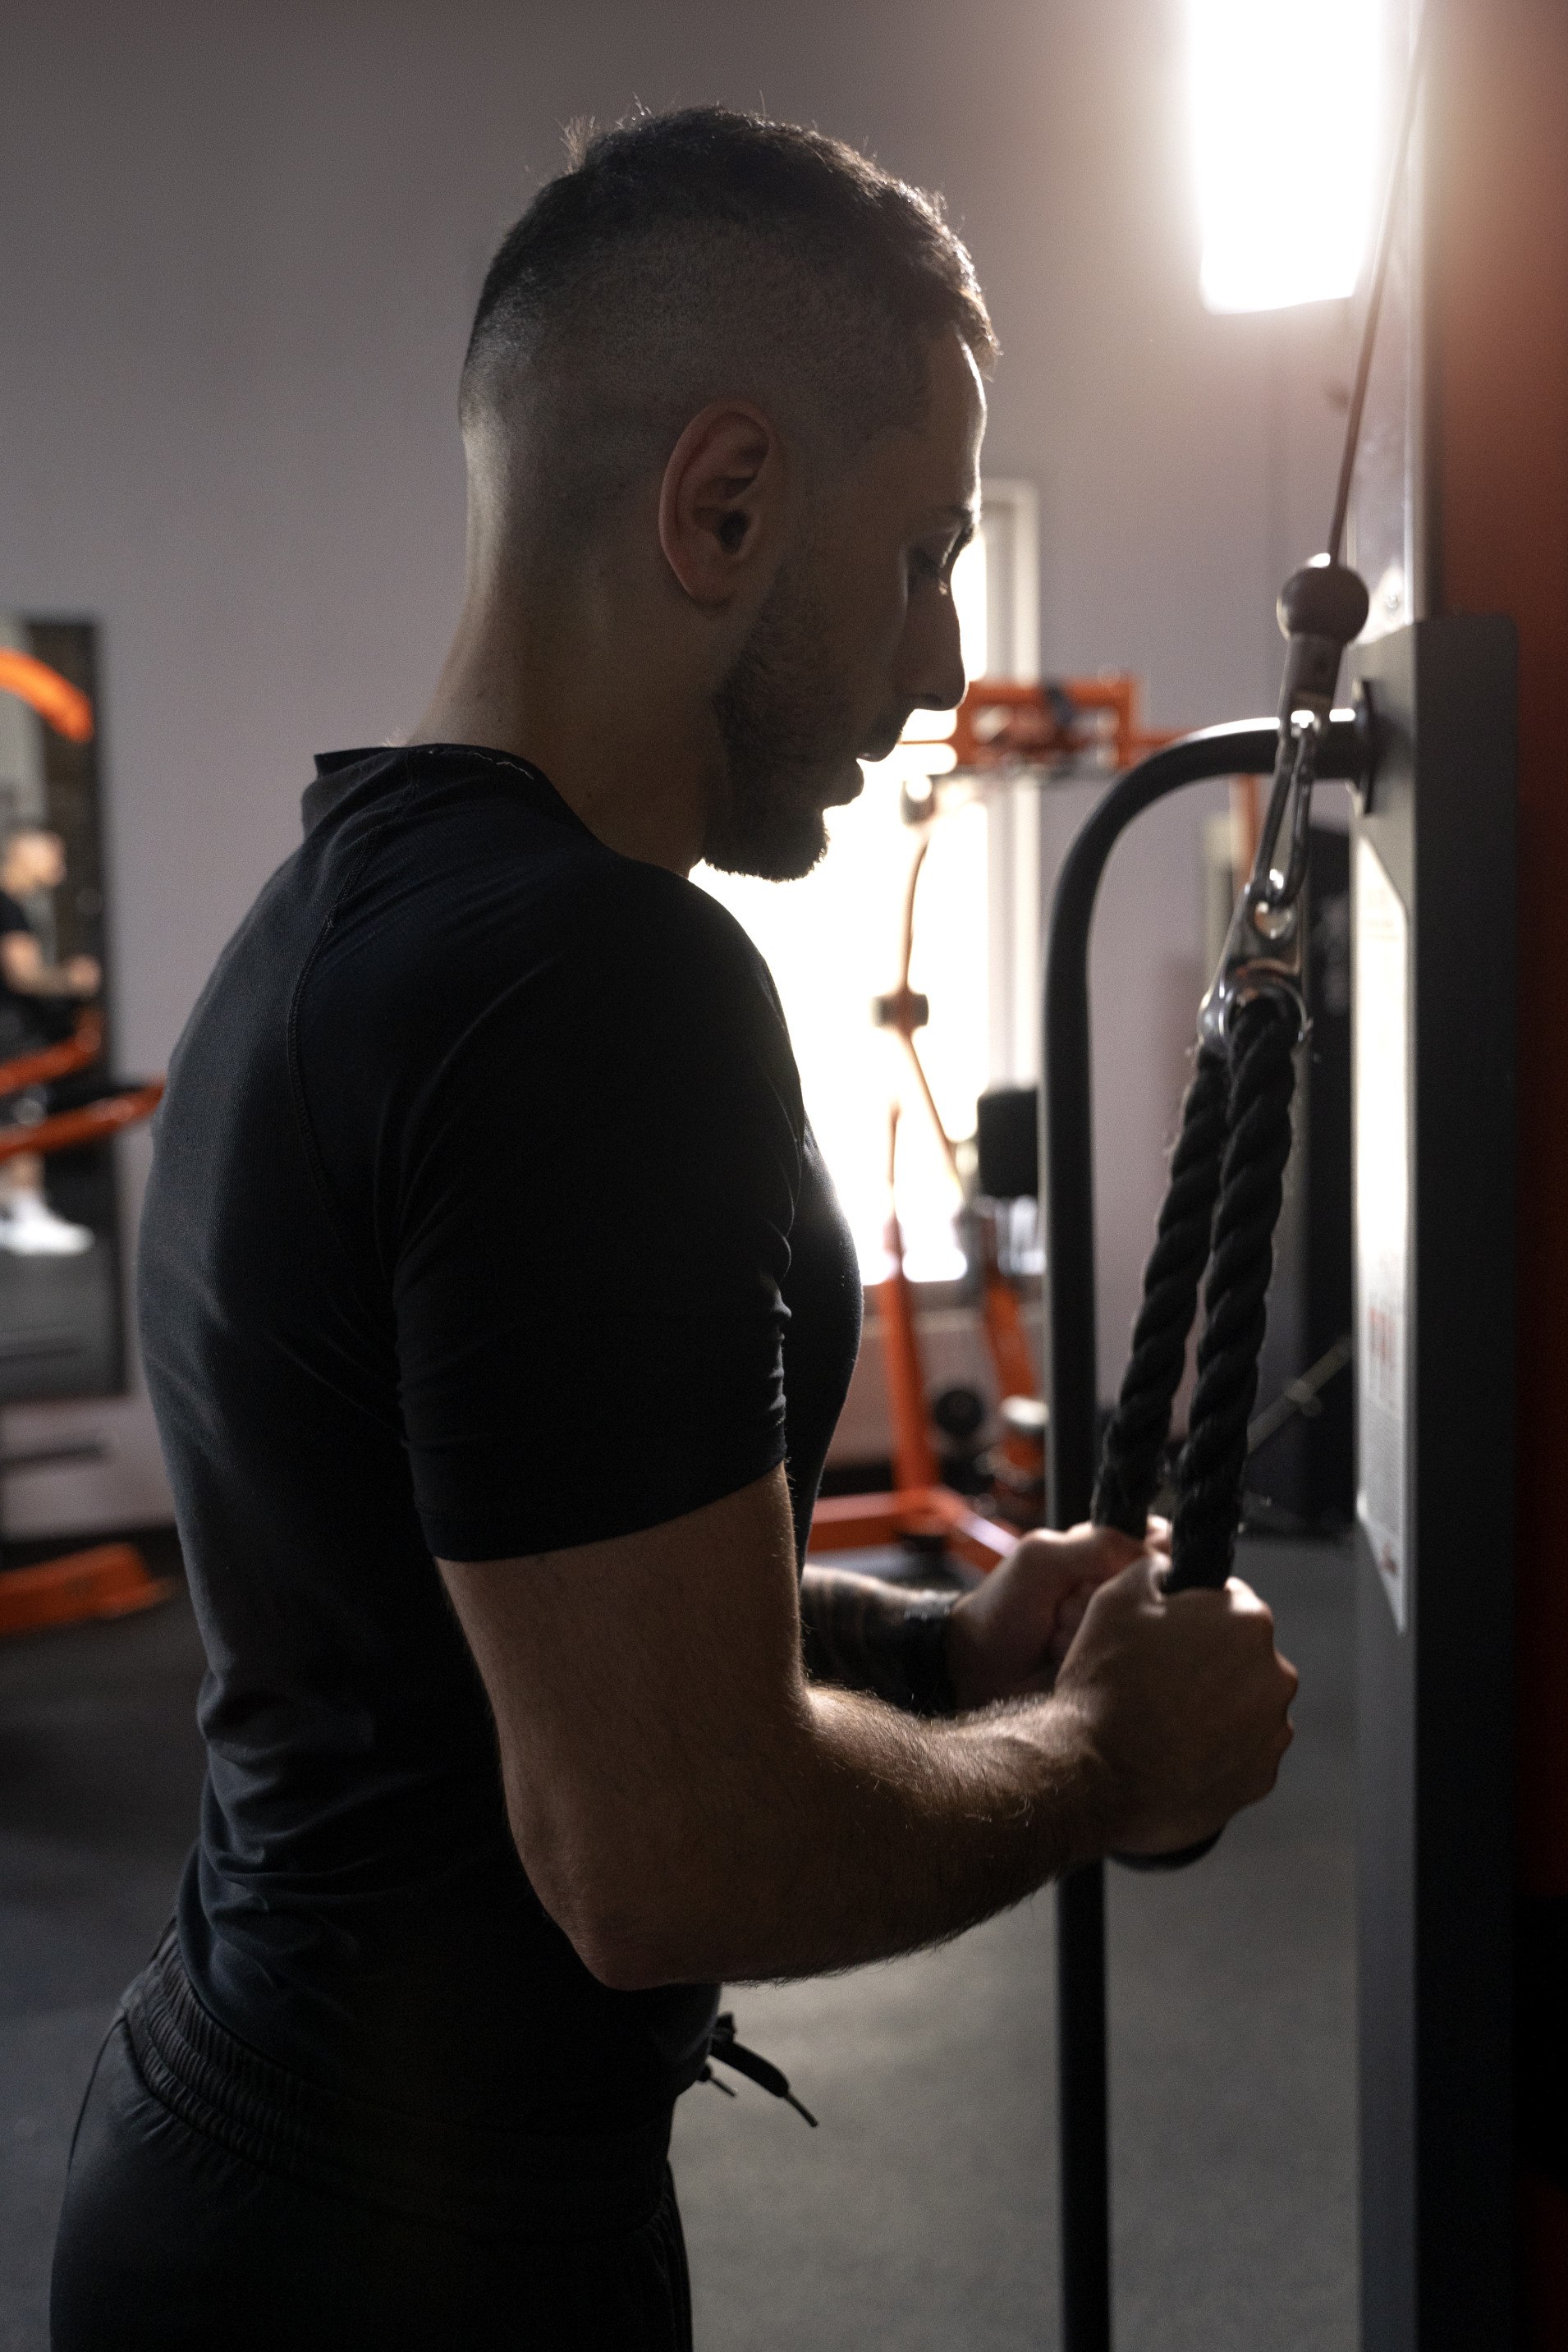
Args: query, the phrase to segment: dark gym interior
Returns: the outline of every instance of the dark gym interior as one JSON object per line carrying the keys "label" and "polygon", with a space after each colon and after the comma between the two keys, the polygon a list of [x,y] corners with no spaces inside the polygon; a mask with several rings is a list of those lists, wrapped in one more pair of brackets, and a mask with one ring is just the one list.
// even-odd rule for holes
{"label": "dark gym interior", "polygon": [[[675,2103],[670,2157],[690,2272],[690,2336],[596,2322],[573,2346],[823,2352],[1565,2352],[1568,2343],[1568,1606],[1558,1570],[1568,1302],[1568,982],[1555,948],[1568,860],[1561,706],[1568,649],[1568,25],[1558,0],[792,1],[765,12],[695,0],[247,0],[59,1],[14,8],[4,42],[0,536],[0,2352],[83,2352],[50,2272],[74,2133],[100,2050],[142,2048],[119,2004],[179,1916],[187,1964],[206,1746],[235,1659],[205,1484],[224,1487],[223,1254],[199,1237],[195,1150],[233,1170],[224,1056],[170,1063],[247,911],[295,856],[315,755],[468,745],[597,822],[526,739],[418,716],[452,709],[489,531],[469,369],[468,542],[458,373],[500,239],[589,136],[699,107],[824,132],[943,204],[989,309],[973,520],[941,571],[950,708],[922,677],[824,818],[826,856],[794,881],[708,845],[672,859],[767,962],[864,1317],[803,1552],[806,1670],[901,1707],[906,1756],[949,1754],[995,1699],[1047,1716],[1091,1590],[1074,1587],[1035,1658],[966,1705],[943,1641],[1034,1529],[1174,1546],[1162,1610],[1243,1579],[1300,1681],[1277,1787],[1159,1865],[1079,1831],[1072,1859],[877,1948],[616,1980],[635,2001],[721,1972],[735,2027],[817,2122],[713,2060]],[[544,1567],[649,1528],[595,1520],[665,1386],[632,1282],[568,1265],[602,1198],[584,1165],[534,1256],[552,1298],[581,1280],[585,1321],[536,1393],[581,1537],[415,1549],[505,1766],[519,1843],[510,1719],[461,1580],[477,1560]],[[846,1668],[810,1612],[843,1571],[872,1580],[866,1622],[910,1616],[895,1679]],[[269,1130],[246,1163],[261,1251],[294,1179]],[[213,1318],[183,1372],[155,1289],[172,1272]],[[668,470],[647,527],[693,610]],[[731,1502],[746,1474],[680,1485],[653,1526]],[[215,2352],[257,2340],[216,2292],[199,2323]],[[305,992],[339,912],[312,944],[287,1018],[292,1098]],[[656,741],[650,659],[616,740]],[[721,1843],[739,1917],[752,1849],[743,1820]],[[659,1181],[625,1148],[628,1232]],[[386,1456],[423,1475],[417,1397]],[[588,1953],[542,1874],[531,1903]],[[286,1315],[256,1355],[292,1360]],[[941,394],[910,412],[934,447]]]}

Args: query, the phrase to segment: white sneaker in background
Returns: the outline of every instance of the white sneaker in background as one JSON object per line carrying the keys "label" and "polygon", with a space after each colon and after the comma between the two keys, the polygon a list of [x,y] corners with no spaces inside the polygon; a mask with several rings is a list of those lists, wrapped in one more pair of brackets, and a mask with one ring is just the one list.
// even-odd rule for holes
{"label": "white sneaker in background", "polygon": [[20,1255],[59,1256],[79,1255],[91,1248],[96,1238],[91,1230],[59,1218],[37,1194],[21,1193],[0,1204],[0,1247]]}

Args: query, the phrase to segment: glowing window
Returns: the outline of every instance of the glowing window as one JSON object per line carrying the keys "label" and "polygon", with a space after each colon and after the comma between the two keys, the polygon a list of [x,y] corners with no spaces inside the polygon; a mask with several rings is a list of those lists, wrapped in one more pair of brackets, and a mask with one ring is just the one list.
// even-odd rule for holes
{"label": "glowing window", "polygon": [[1205,307],[1215,312],[1252,311],[1351,296],[1355,289],[1373,224],[1380,121],[1383,6],[1378,0],[1188,0],[1191,111],[1202,236],[1201,292]]}
{"label": "glowing window", "polygon": [[[890,1104],[900,1103],[898,1199],[911,1279],[952,1280],[963,1270],[952,1227],[959,1195],[897,1039],[873,1024],[870,1001],[897,983],[904,900],[917,836],[900,816],[904,782],[951,768],[952,715],[916,713],[908,737],[888,761],[866,766],[864,793],[850,806],[828,811],[829,855],[804,881],[780,885],[698,868],[694,877],[738,917],[772,968],[789,1025],[808,1114],[853,1230],[866,1279],[876,1280],[883,1269]],[[975,1097],[997,1072],[994,1066],[995,974],[991,906],[996,816],[979,802],[941,818],[921,881],[911,985],[931,998],[931,1023],[921,1034],[921,1054],[949,1134],[973,1133]],[[997,580],[995,552],[1004,529],[1009,570],[1016,545],[1032,593],[1034,567],[1033,509],[1027,486],[1006,486],[992,519],[960,559],[952,581],[969,675],[1013,667],[1010,647],[996,655],[996,615],[1010,583]],[[1033,635],[1033,593],[1022,599]]]}

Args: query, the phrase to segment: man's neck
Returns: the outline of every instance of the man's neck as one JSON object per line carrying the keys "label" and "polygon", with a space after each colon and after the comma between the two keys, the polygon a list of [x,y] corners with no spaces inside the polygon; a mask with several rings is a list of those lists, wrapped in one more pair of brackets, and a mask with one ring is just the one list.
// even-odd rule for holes
{"label": "man's neck", "polygon": [[685,875],[700,857],[708,799],[720,753],[710,712],[683,709],[668,674],[658,677],[634,658],[611,666],[590,650],[528,628],[526,615],[466,614],[433,697],[409,738],[410,741],[462,743],[505,752],[537,766],[592,834],[620,854]]}

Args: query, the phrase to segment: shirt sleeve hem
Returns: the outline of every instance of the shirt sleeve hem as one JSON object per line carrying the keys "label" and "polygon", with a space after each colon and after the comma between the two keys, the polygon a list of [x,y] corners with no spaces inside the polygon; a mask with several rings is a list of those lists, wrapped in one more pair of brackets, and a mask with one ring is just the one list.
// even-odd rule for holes
{"label": "shirt sleeve hem", "polygon": [[562,1552],[645,1532],[674,1521],[743,1491],[772,1473],[786,1458],[783,1437],[759,1452],[750,1466],[638,1498],[617,1508],[592,1510],[580,1498],[553,1511],[520,1510],[482,1518],[426,1507],[419,1514],[424,1537],[433,1556],[459,1565]]}

